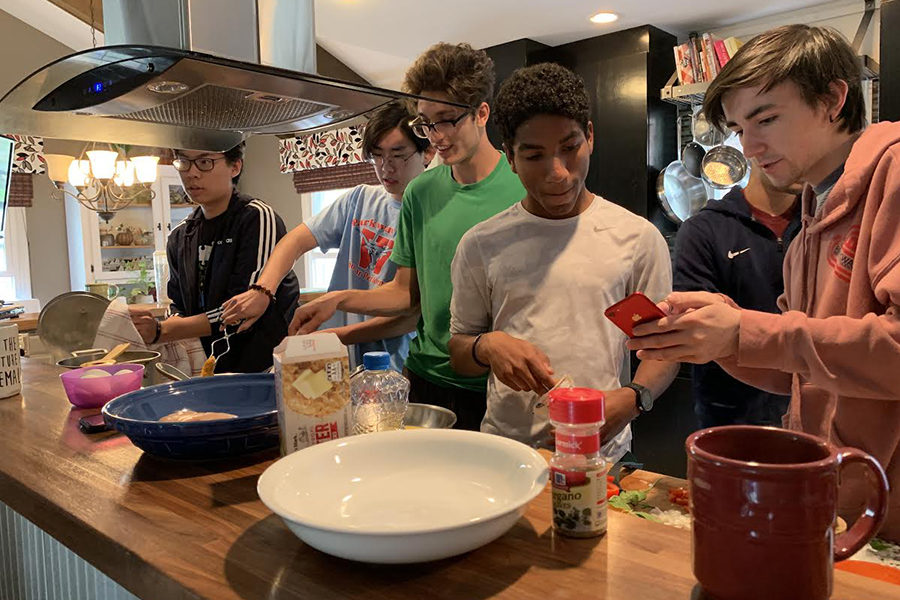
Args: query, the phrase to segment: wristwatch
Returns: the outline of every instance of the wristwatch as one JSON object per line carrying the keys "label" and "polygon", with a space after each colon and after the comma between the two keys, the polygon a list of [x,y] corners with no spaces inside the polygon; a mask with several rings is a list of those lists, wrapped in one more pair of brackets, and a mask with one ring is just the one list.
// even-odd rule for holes
{"label": "wristwatch", "polygon": [[629,383],[623,386],[634,390],[636,394],[636,405],[640,413],[645,413],[650,411],[653,407],[654,399],[650,390],[642,385],[634,383]]}

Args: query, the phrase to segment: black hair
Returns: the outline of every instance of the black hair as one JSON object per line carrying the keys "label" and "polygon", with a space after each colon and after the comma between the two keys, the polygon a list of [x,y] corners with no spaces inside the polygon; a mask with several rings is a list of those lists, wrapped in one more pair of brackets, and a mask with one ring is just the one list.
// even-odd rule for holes
{"label": "black hair", "polygon": [[415,136],[409,124],[415,116],[410,110],[407,102],[392,101],[374,111],[370,117],[364,128],[362,144],[365,159],[370,157],[383,137],[395,128],[399,128],[408,140],[413,143],[418,153],[422,153],[430,146],[430,142],[426,139]]}
{"label": "black hair", "polygon": [[[243,161],[245,146],[245,142],[242,141],[237,145],[223,153],[227,164],[232,165],[238,160]],[[243,163],[240,170],[232,179],[233,185],[237,185],[243,170]]]}
{"label": "black hair", "polygon": [[574,120],[586,135],[590,114],[590,106],[587,91],[582,78],[570,70],[554,63],[542,63],[518,69],[503,82],[495,100],[493,118],[508,154],[512,156],[516,132],[525,121],[539,114],[563,116]]}

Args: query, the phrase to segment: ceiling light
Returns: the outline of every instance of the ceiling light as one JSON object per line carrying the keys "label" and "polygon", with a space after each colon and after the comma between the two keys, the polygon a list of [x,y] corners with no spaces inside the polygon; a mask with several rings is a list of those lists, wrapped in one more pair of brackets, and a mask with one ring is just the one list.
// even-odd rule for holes
{"label": "ceiling light", "polygon": [[609,12],[600,12],[590,17],[590,21],[597,24],[602,24],[611,23],[617,20],[619,16],[615,13]]}
{"label": "ceiling light", "polygon": [[[118,149],[105,144],[98,149],[97,144],[92,143],[90,149],[83,151],[79,160],[71,156],[50,154],[45,156],[48,175],[56,187],[55,196],[62,198],[69,195],[88,209],[99,213],[101,218],[108,222],[117,211],[129,205],[137,198],[143,196],[152,200],[155,194],[150,185],[157,179],[156,170],[159,156],[140,156],[129,158]],[[63,188],[66,182],[76,189],[74,194]]]}

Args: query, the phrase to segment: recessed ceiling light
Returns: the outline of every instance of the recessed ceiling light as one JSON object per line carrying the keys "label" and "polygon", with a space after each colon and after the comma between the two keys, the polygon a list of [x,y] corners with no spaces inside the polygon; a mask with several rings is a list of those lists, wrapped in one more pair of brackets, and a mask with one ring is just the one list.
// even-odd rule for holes
{"label": "recessed ceiling light", "polygon": [[601,24],[611,23],[617,20],[619,16],[615,13],[609,12],[600,12],[590,17],[590,21],[594,23]]}

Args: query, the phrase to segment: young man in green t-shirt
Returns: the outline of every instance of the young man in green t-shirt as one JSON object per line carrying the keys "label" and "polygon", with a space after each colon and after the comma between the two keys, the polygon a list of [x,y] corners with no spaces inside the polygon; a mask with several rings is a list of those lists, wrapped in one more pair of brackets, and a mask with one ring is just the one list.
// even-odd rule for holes
{"label": "young man in green t-shirt", "polygon": [[464,377],[451,369],[448,351],[451,291],[450,265],[461,237],[469,228],[513,205],[526,193],[501,153],[491,145],[485,129],[489,114],[494,82],[493,62],[485,52],[467,45],[439,43],[423,53],[406,73],[404,91],[433,99],[417,101],[417,118],[411,123],[416,134],[428,138],[443,164],[420,175],[409,184],[405,192],[391,260],[399,266],[393,280],[377,289],[336,291],[298,308],[290,327],[290,333],[309,333],[315,330],[337,310],[383,316],[420,312],[416,338],[412,342],[405,368],[411,383],[410,400],[448,407],[458,415],[457,428],[479,430],[486,406],[486,376]]}

